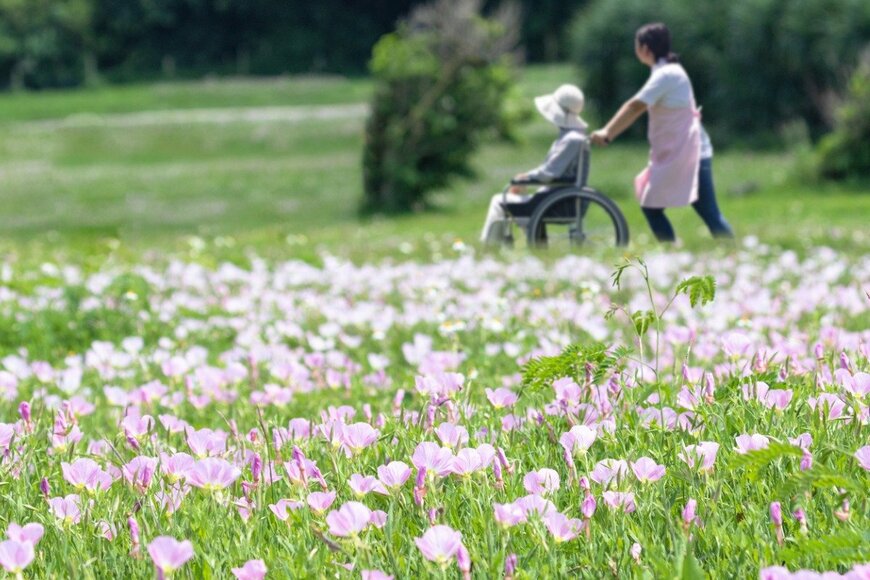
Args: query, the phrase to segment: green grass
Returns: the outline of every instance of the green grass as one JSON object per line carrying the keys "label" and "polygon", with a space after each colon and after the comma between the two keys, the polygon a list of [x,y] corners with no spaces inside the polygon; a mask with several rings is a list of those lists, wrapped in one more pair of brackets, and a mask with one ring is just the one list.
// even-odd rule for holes
{"label": "green grass", "polygon": [[244,78],[113,86],[103,86],[89,89],[51,90],[35,93],[8,93],[0,96],[0,122],[15,122],[27,120],[53,119],[78,115],[98,114],[103,115],[157,110],[232,107],[282,106],[352,103],[367,100],[371,91],[371,82],[366,79],[348,79],[341,77],[278,77],[257,79]]}
{"label": "green grass", "polygon": [[[230,80],[104,88],[82,91],[0,96],[0,180],[0,231],[7,246],[17,250],[44,242],[97,248],[108,238],[142,248],[176,246],[192,234],[203,237],[232,236],[238,243],[273,252],[276,239],[289,252],[315,253],[322,244],[334,252],[358,256],[393,253],[400,242],[415,244],[427,232],[445,239],[476,240],[490,195],[501,190],[509,176],[539,164],[554,135],[552,127],[537,117],[521,129],[519,143],[485,142],[473,160],[478,175],[473,180],[459,180],[435,195],[438,211],[391,220],[360,220],[356,211],[360,195],[364,116],[359,114],[333,119],[306,119],[286,121],[124,125],[112,116],[107,123],[91,122],[96,115],[168,109],[363,104],[372,89],[368,80],[293,78],[266,80]],[[870,239],[861,229],[870,211],[870,197],[857,186],[820,188],[797,181],[799,157],[788,152],[717,150],[714,167],[721,207],[739,235],[796,248],[822,243],[864,252]],[[591,184],[617,200],[628,218],[636,248],[651,243],[648,229],[630,190],[633,177],[645,164],[646,148],[643,143],[622,143],[594,152]],[[577,73],[565,65],[525,69],[520,82],[521,93],[528,98],[575,79]],[[711,244],[701,222],[689,208],[669,211],[679,236],[688,247],[707,247]],[[289,234],[294,246],[282,244]]]}

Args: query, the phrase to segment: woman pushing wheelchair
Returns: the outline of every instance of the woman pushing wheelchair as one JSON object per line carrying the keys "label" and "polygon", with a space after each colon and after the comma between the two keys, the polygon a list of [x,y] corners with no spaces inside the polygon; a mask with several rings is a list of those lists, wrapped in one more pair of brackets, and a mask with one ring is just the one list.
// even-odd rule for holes
{"label": "woman pushing wheelchair", "polygon": [[700,122],[700,112],[696,107],[691,81],[671,49],[671,36],[667,27],[659,22],[642,26],[635,34],[635,52],[638,59],[651,68],[651,76],[641,90],[624,104],[604,128],[591,133],[591,142],[597,145],[607,145],[630,126],[646,111],[649,115],[648,137],[650,144],[650,157],[648,165],[635,179],[635,192],[645,216],[658,241],[675,242],[674,231],[664,212],[666,208],[691,205],[706,224],[714,237],[733,237],[733,232],[718,208],[712,177],[712,146]]}

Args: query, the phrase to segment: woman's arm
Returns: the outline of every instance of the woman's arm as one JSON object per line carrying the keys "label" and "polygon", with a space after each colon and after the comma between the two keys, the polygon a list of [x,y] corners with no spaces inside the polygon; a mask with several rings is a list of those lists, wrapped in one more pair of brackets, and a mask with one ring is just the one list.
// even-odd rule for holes
{"label": "woman's arm", "polygon": [[593,132],[590,137],[593,143],[599,145],[606,145],[632,125],[643,113],[647,111],[647,105],[642,101],[635,99],[631,99],[623,104],[619,110],[603,129]]}

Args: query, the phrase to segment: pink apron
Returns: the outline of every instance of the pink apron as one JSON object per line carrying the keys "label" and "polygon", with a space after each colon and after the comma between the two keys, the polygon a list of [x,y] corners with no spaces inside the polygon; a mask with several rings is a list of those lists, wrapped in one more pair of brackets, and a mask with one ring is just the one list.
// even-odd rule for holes
{"label": "pink apron", "polygon": [[667,108],[658,104],[649,108],[649,121],[648,136],[651,147],[649,164],[635,179],[635,193],[642,207],[651,208],[663,208],[685,206],[697,201],[698,193],[698,173],[700,158],[700,113],[695,108],[694,98],[688,108]]}

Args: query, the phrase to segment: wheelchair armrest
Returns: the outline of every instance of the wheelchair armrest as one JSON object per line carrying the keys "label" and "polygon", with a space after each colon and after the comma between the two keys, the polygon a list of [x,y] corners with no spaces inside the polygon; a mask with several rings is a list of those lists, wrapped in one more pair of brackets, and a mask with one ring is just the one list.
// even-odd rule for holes
{"label": "wheelchair armrest", "polygon": [[539,180],[527,179],[517,180],[519,179],[510,179],[510,185],[515,186],[540,185],[546,184],[544,182]]}

